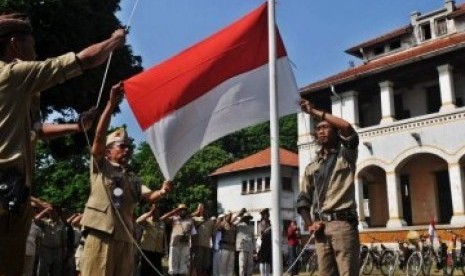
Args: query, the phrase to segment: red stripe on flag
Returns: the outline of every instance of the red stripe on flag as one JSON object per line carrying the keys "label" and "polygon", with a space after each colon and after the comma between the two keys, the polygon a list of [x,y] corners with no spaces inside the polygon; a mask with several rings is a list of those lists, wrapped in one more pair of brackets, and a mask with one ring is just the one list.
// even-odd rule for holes
{"label": "red stripe on flag", "polygon": [[[186,105],[205,94],[212,89],[230,78],[257,68],[268,63],[268,39],[267,4],[265,3],[244,17],[215,34],[158,65],[130,78],[124,82],[126,97],[142,129],[144,130],[164,117]],[[280,36],[277,32],[277,58],[286,56],[286,52]]]}

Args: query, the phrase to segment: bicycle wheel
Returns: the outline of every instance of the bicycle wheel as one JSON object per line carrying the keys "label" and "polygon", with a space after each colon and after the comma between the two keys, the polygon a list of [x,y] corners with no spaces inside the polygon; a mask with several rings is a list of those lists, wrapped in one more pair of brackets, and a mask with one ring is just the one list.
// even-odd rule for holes
{"label": "bicycle wheel", "polygon": [[393,273],[392,271],[395,269],[396,257],[393,251],[389,250],[388,250],[384,252],[381,258],[381,263],[380,265],[381,273],[386,276],[392,275]]}
{"label": "bicycle wheel", "polygon": [[432,266],[434,261],[432,256],[428,253],[429,254],[425,254],[423,258],[422,272],[424,276],[428,276],[430,275]]}
{"label": "bicycle wheel", "polygon": [[316,253],[309,258],[307,269],[307,273],[308,271],[310,274],[310,276],[314,274],[317,271],[318,267],[318,262]]}
{"label": "bicycle wheel", "polygon": [[368,253],[363,261],[363,264],[361,268],[361,271],[363,275],[370,275],[373,270],[374,265],[373,261],[373,257],[372,257],[371,253]]}
{"label": "bicycle wheel", "polygon": [[420,252],[413,252],[409,258],[407,262],[407,275],[410,276],[416,276],[420,273],[422,265],[422,260]]}

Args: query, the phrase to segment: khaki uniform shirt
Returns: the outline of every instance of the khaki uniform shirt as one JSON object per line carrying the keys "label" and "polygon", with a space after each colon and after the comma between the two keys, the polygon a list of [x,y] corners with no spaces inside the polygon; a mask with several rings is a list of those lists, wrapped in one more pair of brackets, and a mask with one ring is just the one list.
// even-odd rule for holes
{"label": "khaki uniform shirt", "polygon": [[171,235],[170,246],[189,246],[190,238],[190,237],[192,233],[193,225],[193,221],[191,217],[187,217],[183,219],[182,218],[178,216],[174,216],[173,218],[172,216],[172,230]]}
{"label": "khaki uniform shirt", "polygon": [[144,231],[141,240],[141,246],[140,244],[141,249],[148,251],[161,253],[165,253],[165,238],[166,240],[165,231],[165,227],[163,222],[157,221],[154,222],[152,218],[148,218],[142,225]]}
{"label": "khaki uniform shirt", "polygon": [[323,202],[315,202],[314,190],[320,196],[322,183],[314,183],[316,173],[323,173],[322,163],[325,161],[320,155],[306,167],[304,176],[300,186],[301,192],[297,200],[297,209],[303,208],[313,208],[318,209],[318,204],[321,210],[313,210],[313,212],[333,212],[348,209],[356,210],[354,179],[358,149],[358,137],[356,133],[348,138],[341,137],[341,144],[339,148],[335,150],[336,158],[334,169],[330,172],[330,176]]}
{"label": "khaki uniform shirt", "polygon": [[121,197],[121,205],[119,209],[122,218],[130,233],[134,234],[134,220],[133,213],[140,196],[152,192],[144,185],[142,185],[140,179],[117,164],[112,163],[105,158],[95,159],[91,158],[91,190],[89,198],[86,204],[81,222],[81,226],[105,232],[109,234],[113,234],[113,239],[127,242],[131,242],[131,238],[125,230],[113,207],[109,198],[113,193],[113,189],[116,185],[115,181],[119,178],[121,188],[123,189],[123,193]]}
{"label": "khaki uniform shirt", "polygon": [[233,251],[235,250],[235,245],[236,239],[235,241],[236,231],[236,226],[231,223],[225,222],[227,221],[222,221],[220,224],[221,231],[222,235],[222,238],[220,242],[220,249],[225,249]]}
{"label": "khaki uniform shirt", "polygon": [[42,229],[43,235],[41,246],[48,248],[55,249],[63,249],[66,245],[67,235],[65,226],[62,221],[55,222],[49,219],[37,221],[37,225]]}
{"label": "khaki uniform shirt", "polygon": [[192,245],[195,246],[200,246],[208,248],[212,248],[212,239],[214,230],[214,226],[215,222],[214,221],[210,219],[206,219],[202,217],[193,217],[194,224],[196,228],[197,232],[197,235],[192,236]]}
{"label": "khaki uniform shirt", "polygon": [[254,249],[254,229],[252,225],[249,225],[243,222],[240,222],[236,227],[236,251],[252,252]]}
{"label": "khaki uniform shirt", "polygon": [[9,63],[0,62],[0,132],[2,136],[0,140],[0,170],[15,169],[25,177],[25,184],[30,187],[31,185],[33,165],[33,149],[31,143],[31,120],[30,115],[31,109],[37,109],[33,104],[33,98],[42,91],[81,74],[82,70],[78,61],[74,53],[69,53],[64,55],[44,61],[30,62],[17,61]]}

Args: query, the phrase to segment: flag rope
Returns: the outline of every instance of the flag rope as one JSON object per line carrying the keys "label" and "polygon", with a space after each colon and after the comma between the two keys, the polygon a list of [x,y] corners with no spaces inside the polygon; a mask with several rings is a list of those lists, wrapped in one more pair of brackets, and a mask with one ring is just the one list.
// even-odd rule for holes
{"label": "flag rope", "polygon": [[[105,86],[108,73],[112,58],[113,54],[113,51],[111,51],[107,61],[103,77],[96,105],[97,108],[99,106],[104,87]],[[135,13],[135,11],[138,5],[139,1],[140,0],[135,0],[135,2],[134,4],[131,12],[126,25],[125,30],[127,33],[129,30],[129,28]]]}
{"label": "flag rope", "polygon": [[292,263],[284,274],[288,274],[302,257],[305,250],[304,250],[310,243],[314,238],[314,233],[316,232],[312,232],[308,240],[304,246],[303,247],[300,253],[296,258],[294,262]]}

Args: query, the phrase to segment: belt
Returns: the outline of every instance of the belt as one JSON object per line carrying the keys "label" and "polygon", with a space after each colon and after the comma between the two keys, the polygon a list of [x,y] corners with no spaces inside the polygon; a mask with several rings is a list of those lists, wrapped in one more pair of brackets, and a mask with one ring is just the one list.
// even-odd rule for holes
{"label": "belt", "polygon": [[336,221],[347,221],[352,222],[350,221],[355,221],[359,218],[358,217],[356,212],[352,210],[346,210],[342,211],[330,212],[319,213],[315,213],[315,219],[318,220],[327,222]]}

